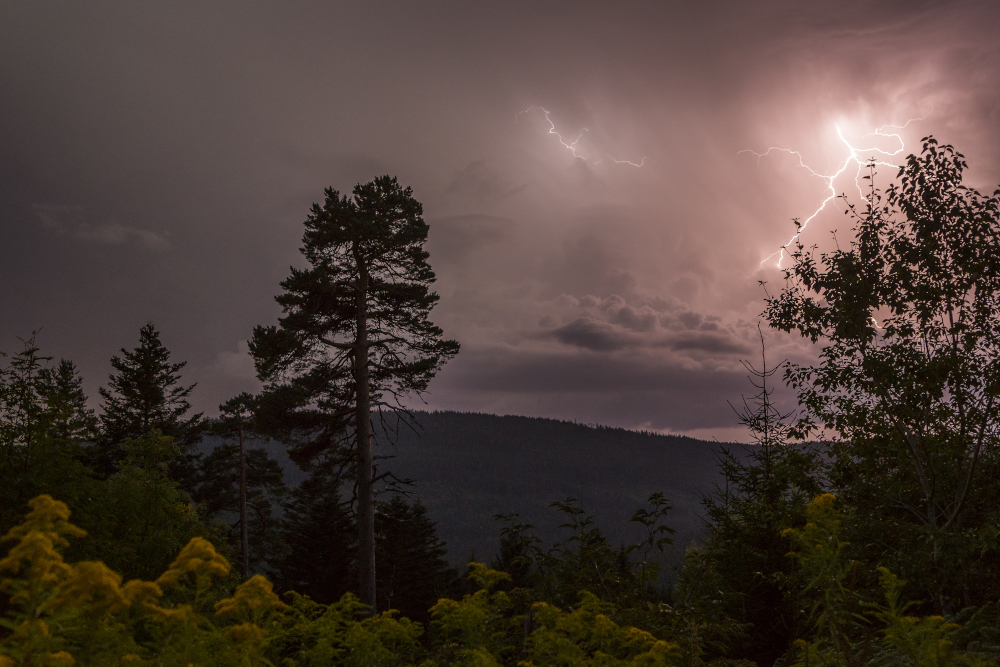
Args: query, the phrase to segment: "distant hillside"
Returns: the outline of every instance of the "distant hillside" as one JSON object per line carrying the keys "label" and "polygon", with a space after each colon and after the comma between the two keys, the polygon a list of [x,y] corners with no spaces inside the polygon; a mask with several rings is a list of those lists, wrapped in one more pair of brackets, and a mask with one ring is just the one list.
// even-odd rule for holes
{"label": "distant hillside", "polygon": [[[629,542],[639,535],[627,521],[652,492],[663,491],[674,507],[668,522],[677,532],[668,561],[678,563],[685,547],[702,535],[699,495],[710,492],[720,479],[714,458],[722,444],[682,437],[646,433],[546,419],[457,412],[417,412],[420,433],[404,427],[394,434],[395,446],[384,446],[384,433],[377,433],[376,453],[393,457],[380,462],[380,468],[391,470],[397,477],[415,480],[410,492],[425,503],[454,564],[465,564],[471,555],[486,562],[498,551],[500,526],[492,517],[497,514],[519,513],[522,521],[533,524],[547,545],[566,536],[559,528],[563,518],[548,507],[552,501],[576,497],[614,543]],[[285,470],[286,482],[295,485],[306,476],[289,458],[281,444],[271,442],[265,446]],[[203,448],[210,449],[215,442],[205,441]]]}
{"label": "distant hillside", "polygon": [[677,561],[686,546],[701,535],[699,494],[708,493],[720,477],[713,457],[722,445],[685,437],[661,435],[536,418],[452,412],[417,413],[422,433],[400,428],[395,447],[383,448],[379,453],[396,455],[382,464],[398,476],[414,479],[413,493],[426,504],[455,563],[466,562],[471,554],[486,561],[498,551],[500,527],[492,515],[517,512],[522,520],[535,525],[547,544],[559,536],[561,517],[548,508],[551,501],[574,497],[597,518],[597,523],[614,542],[629,541],[635,534],[626,522],[652,492],[663,491],[675,507],[668,522],[677,532],[671,560]]}

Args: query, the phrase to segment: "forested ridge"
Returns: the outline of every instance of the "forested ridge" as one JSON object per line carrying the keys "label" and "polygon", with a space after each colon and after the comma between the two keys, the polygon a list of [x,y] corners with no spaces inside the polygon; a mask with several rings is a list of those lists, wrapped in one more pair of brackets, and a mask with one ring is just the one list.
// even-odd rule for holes
{"label": "forested ridge", "polygon": [[672,501],[670,524],[677,532],[672,550],[678,564],[684,547],[702,535],[699,494],[707,493],[723,479],[715,459],[724,445],[739,453],[743,448],[678,436],[647,433],[547,419],[439,411],[414,413],[419,429],[400,429],[394,445],[383,447],[389,458],[384,465],[402,477],[415,480],[411,492],[426,504],[453,559],[486,558],[496,552],[500,538],[490,516],[515,512],[550,538],[556,536],[560,519],[547,508],[551,501],[573,497],[596,518],[613,543],[629,542],[637,537],[635,526],[627,521],[652,492],[663,491]]}
{"label": "forested ridge", "polygon": [[[559,535],[560,517],[548,507],[553,500],[571,497],[595,517],[613,543],[629,542],[637,537],[637,527],[627,521],[651,493],[663,490],[673,505],[670,522],[676,533],[675,542],[666,549],[665,562],[679,566],[685,547],[703,536],[700,497],[724,480],[716,459],[724,447],[745,458],[744,448],[734,444],[540,418],[447,411],[412,412],[417,429],[394,423],[387,430],[377,428],[376,453],[387,458],[380,465],[409,483],[402,487],[409,497],[420,500],[437,526],[437,533],[447,545],[450,563],[461,566],[473,557],[488,557],[498,551],[500,538],[495,515],[516,512],[549,540]],[[287,486],[295,487],[309,475],[290,460],[281,442],[257,443],[281,466]],[[210,436],[204,439],[200,448],[208,454],[221,440]]]}
{"label": "forested ridge", "polygon": [[[330,189],[308,219],[304,250],[313,267],[284,280],[280,325],[256,328],[251,350],[264,391],[232,398],[211,421],[193,410],[183,362],[173,359],[152,322],[141,329],[137,347],[121,349],[95,411],[72,361],[47,358],[37,337],[24,338],[0,371],[0,667],[19,665],[927,665],[1000,664],[1000,200],[962,186],[963,157],[929,137],[885,192],[871,186],[863,204],[847,204],[855,238],[824,255],[794,244],[782,291],[768,291],[763,318],[769,326],[816,342],[821,354],[814,364],[776,363],[766,355],[745,362],[750,383],[736,413],[754,444],[743,447],[525,418],[407,411],[404,398],[425,391],[434,372],[459,349],[426,318],[435,301],[419,204],[389,176],[356,188],[352,200]],[[781,413],[771,396],[781,381],[799,397],[796,413]],[[442,534],[478,549],[472,562],[451,560]],[[285,468],[271,456],[277,442],[288,457]],[[287,483],[293,460],[301,475]]]}

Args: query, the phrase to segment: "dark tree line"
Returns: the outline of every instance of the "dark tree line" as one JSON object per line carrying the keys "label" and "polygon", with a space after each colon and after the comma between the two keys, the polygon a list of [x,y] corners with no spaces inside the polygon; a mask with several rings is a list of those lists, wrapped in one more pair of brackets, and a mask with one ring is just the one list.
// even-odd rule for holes
{"label": "dark tree line", "polygon": [[[138,346],[112,359],[113,372],[101,393],[100,413],[89,407],[82,380],[72,362],[44,357],[31,337],[0,372],[0,535],[18,522],[31,498],[46,492],[67,502],[89,537],[72,556],[103,561],[127,577],[155,577],[191,537],[206,537],[241,565],[241,578],[265,571],[290,588],[330,603],[357,587],[356,520],[342,494],[350,479],[317,466],[304,484],[290,491],[285,484],[282,471],[264,448],[254,397],[241,394],[220,407],[220,417],[210,421],[192,412],[188,397],[195,386],[182,383],[183,362],[174,362],[152,323],[141,328]],[[378,502],[385,507],[376,526],[377,552],[383,556],[377,576],[387,585],[384,603],[421,615],[454,580],[432,522],[421,504],[394,496]],[[415,589],[406,581],[422,582]]]}

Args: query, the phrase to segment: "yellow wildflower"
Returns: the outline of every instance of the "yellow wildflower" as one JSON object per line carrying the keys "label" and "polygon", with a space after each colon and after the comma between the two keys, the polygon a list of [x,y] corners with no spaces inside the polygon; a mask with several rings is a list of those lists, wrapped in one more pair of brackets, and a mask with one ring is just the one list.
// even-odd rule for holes
{"label": "yellow wildflower", "polygon": [[123,595],[120,587],[122,578],[101,562],[84,561],[73,566],[69,576],[60,588],[60,593],[51,606],[55,609],[70,607],[86,607],[94,614],[101,615],[112,613],[128,605],[128,601]]}
{"label": "yellow wildflower", "polygon": [[130,605],[138,603],[142,605],[151,606],[163,595],[162,590],[155,583],[138,580],[131,580],[124,585],[121,589],[122,596]]}
{"label": "yellow wildflower", "polygon": [[227,629],[225,633],[226,637],[236,644],[247,644],[254,645],[262,642],[266,637],[266,633],[263,629],[250,622],[237,625]]}
{"label": "yellow wildflower", "polygon": [[77,537],[82,537],[86,535],[85,531],[69,523],[70,510],[65,503],[55,500],[47,494],[43,494],[29,501],[30,512],[26,516],[24,522],[10,529],[7,534],[0,539],[2,541],[21,539],[32,532],[41,532],[47,534],[55,546],[60,547],[68,546],[68,541],[62,536]]}
{"label": "yellow wildflower", "polygon": [[183,549],[164,574],[159,577],[155,583],[161,587],[175,585],[188,574],[194,574],[198,590],[210,586],[212,576],[225,576],[230,571],[230,566],[227,560],[215,551],[214,547],[209,541],[199,537],[194,537]]}
{"label": "yellow wildflower", "polygon": [[256,621],[264,617],[270,612],[282,612],[288,609],[287,605],[281,602],[277,595],[273,591],[273,584],[261,575],[255,575],[238,587],[234,593],[233,597],[222,600],[215,604],[215,611],[217,616],[239,616]]}

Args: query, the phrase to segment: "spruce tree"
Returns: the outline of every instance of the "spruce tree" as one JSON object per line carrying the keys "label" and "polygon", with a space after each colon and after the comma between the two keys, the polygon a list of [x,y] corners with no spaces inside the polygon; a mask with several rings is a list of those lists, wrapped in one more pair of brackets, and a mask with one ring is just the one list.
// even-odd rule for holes
{"label": "spruce tree", "polygon": [[426,507],[418,500],[410,504],[401,494],[392,494],[388,499],[378,502],[375,523],[376,574],[380,610],[396,609],[405,617],[426,623],[429,619],[428,609],[453,586],[458,574],[448,565],[446,546],[437,536],[435,522],[428,517]]}
{"label": "spruce tree", "polygon": [[57,366],[41,369],[39,392],[45,406],[45,416],[50,437],[66,443],[80,444],[93,442],[98,433],[98,420],[93,409],[88,407],[86,394],[83,388],[83,380],[73,362],[62,358]]}
{"label": "spruce tree", "polygon": [[92,475],[82,462],[85,443],[93,439],[96,422],[92,411],[87,407],[81,379],[71,361],[63,360],[53,368],[45,366],[52,358],[41,355],[33,336],[23,342],[23,348],[0,373],[0,531],[10,527],[29,499],[40,493],[54,494],[78,508],[80,499],[92,497]]}
{"label": "spruce tree", "polygon": [[680,579],[680,594],[689,598],[702,614],[720,614],[742,632],[728,638],[725,654],[730,659],[751,660],[760,665],[772,664],[786,652],[802,627],[801,601],[788,594],[794,563],[787,555],[792,547],[784,531],[805,524],[807,504],[821,491],[821,464],[813,445],[790,442],[792,414],[781,412],[774,403],[772,378],[785,364],[768,365],[761,334],[761,367],[743,362],[756,393],[734,408],[741,423],[748,428],[752,444],[738,449],[723,447],[717,459],[724,481],[702,499],[707,536],[700,548],[689,550]]}
{"label": "spruce tree", "polygon": [[[280,587],[307,595],[316,601],[326,604],[337,601],[345,592],[355,592],[359,566],[357,556],[356,521],[340,492],[344,485],[328,465],[315,467],[309,478],[291,492],[289,500],[284,506],[281,537],[286,551],[278,564],[276,579]],[[447,561],[445,544],[437,536],[435,524],[420,501],[408,502],[401,494],[392,494],[376,503],[375,528],[376,572],[380,610],[397,609],[404,617],[424,622],[429,620],[428,610],[437,600],[456,588],[458,577]]]}
{"label": "spruce tree", "polygon": [[4,464],[16,470],[19,466],[25,474],[33,464],[38,444],[44,437],[45,426],[43,400],[40,394],[44,365],[52,358],[41,356],[34,335],[26,340],[22,340],[23,350],[14,356],[3,372],[0,384],[0,442]]}
{"label": "spruce tree", "polygon": [[314,204],[305,225],[302,251],[310,266],[305,269],[291,268],[291,274],[281,285],[285,292],[275,298],[285,312],[277,327],[256,327],[250,347],[259,376],[265,383],[265,412],[286,425],[284,439],[293,439],[293,455],[302,463],[322,455],[342,458],[356,485],[360,598],[374,614],[377,606],[375,565],[373,415],[387,410],[405,412],[402,401],[409,395],[423,393],[439,368],[459,351],[458,342],[444,339],[442,330],[427,319],[439,297],[428,289],[435,278],[424,249],[428,228],[422,217],[422,205],[393,178],[385,176],[354,188],[351,199],[327,188],[324,205]]}
{"label": "spruce tree", "polygon": [[44,406],[40,394],[41,372],[48,357],[41,357],[33,336],[26,340],[22,340],[23,348],[0,373],[0,529],[9,528],[23,511],[26,503],[39,489],[38,473],[44,473],[45,449]]}
{"label": "spruce tree", "polygon": [[286,550],[278,564],[276,580],[280,588],[307,595],[317,602],[327,604],[334,602],[351,589],[355,570],[353,563],[356,546],[356,528],[349,511],[341,499],[338,477],[327,469],[316,467],[308,478],[292,491],[284,507],[281,535]]}
{"label": "spruce tree", "polygon": [[191,449],[200,438],[203,425],[201,413],[187,416],[192,407],[188,398],[195,385],[181,385],[179,372],[187,362],[171,363],[169,350],[160,342],[159,333],[151,322],[141,328],[139,346],[131,351],[121,348],[122,357],[112,356],[111,364],[117,373],[110,374],[108,388],[99,388],[103,412],[100,418],[102,437],[96,448],[94,463],[95,469],[105,476],[115,471],[124,456],[123,442],[128,439],[136,439],[157,429],[163,435],[174,439],[181,453],[172,466],[171,473],[186,489],[192,489],[195,479],[195,456]]}

